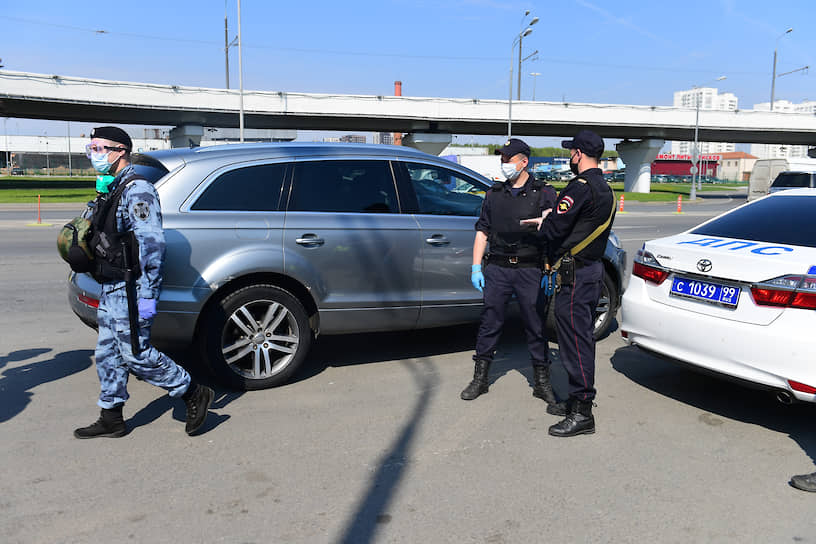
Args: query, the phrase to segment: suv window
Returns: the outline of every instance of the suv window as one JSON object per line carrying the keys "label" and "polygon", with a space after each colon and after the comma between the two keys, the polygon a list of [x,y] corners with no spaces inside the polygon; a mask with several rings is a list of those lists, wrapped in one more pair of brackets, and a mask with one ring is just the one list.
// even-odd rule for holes
{"label": "suv window", "polygon": [[804,188],[811,187],[811,173],[803,173],[785,172],[779,174],[772,184],[772,188]]}
{"label": "suv window", "polygon": [[363,160],[327,160],[296,163],[288,211],[333,212],[387,213],[397,213],[399,209],[391,168],[387,161]]}
{"label": "suv window", "polygon": [[419,213],[425,214],[444,215],[479,216],[485,195],[485,188],[454,172],[443,168],[415,163],[406,163],[407,170],[418,201]]}
{"label": "suv window", "polygon": [[226,211],[277,211],[279,207],[280,196],[287,164],[269,164],[240,168],[223,173],[211,183],[192,206],[191,210]]}
{"label": "suv window", "polygon": [[170,171],[160,162],[156,159],[147,155],[135,153],[131,157],[131,162],[136,173],[151,183],[154,184]]}
{"label": "suv window", "polygon": [[692,233],[720,237],[742,239],[769,243],[810,247],[816,247],[816,231],[813,227],[813,210],[816,203],[816,197],[804,196],[783,196],[779,195],[761,199],[750,205],[742,207],[692,231]]}

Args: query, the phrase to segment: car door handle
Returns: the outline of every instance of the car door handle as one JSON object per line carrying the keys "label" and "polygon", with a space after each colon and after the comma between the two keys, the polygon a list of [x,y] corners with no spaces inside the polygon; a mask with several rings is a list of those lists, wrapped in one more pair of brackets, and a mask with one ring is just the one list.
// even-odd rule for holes
{"label": "car door handle", "polygon": [[435,234],[425,240],[428,244],[436,246],[448,245],[451,242],[443,235],[439,234]]}
{"label": "car door handle", "polygon": [[305,234],[301,237],[296,239],[295,242],[300,245],[307,246],[320,246],[324,244],[326,240],[320,238],[313,234]]}

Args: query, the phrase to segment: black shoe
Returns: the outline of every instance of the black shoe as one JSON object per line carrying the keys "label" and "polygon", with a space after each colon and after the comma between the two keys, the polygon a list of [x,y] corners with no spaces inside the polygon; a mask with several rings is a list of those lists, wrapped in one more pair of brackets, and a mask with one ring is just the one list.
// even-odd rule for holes
{"label": "black shoe", "polygon": [[595,432],[595,422],[592,413],[592,401],[583,401],[571,398],[567,409],[568,413],[565,419],[554,425],[549,428],[549,434],[558,437],[570,437],[582,434],[591,434]]}
{"label": "black shoe", "polygon": [[533,396],[542,399],[549,405],[557,404],[557,400],[553,390],[550,378],[550,366],[534,365],[533,368]]}
{"label": "black shoe", "polygon": [[212,403],[214,398],[214,391],[209,387],[203,385],[191,383],[190,388],[194,388],[192,393],[182,395],[186,405],[186,423],[185,430],[188,435],[193,435],[203,424],[207,416],[208,410]]}
{"label": "black shoe", "polygon": [[798,489],[805,491],[812,492],[816,492],[816,473],[810,473],[812,474],[796,475],[791,477],[790,481],[790,485]]}
{"label": "black shoe", "polygon": [[563,401],[561,402],[553,403],[547,405],[546,412],[549,414],[559,416],[566,416],[568,412],[567,407],[567,403]]}
{"label": "black shoe", "polygon": [[85,439],[101,437],[116,438],[127,435],[127,429],[122,416],[122,405],[109,409],[102,409],[98,420],[94,423],[86,427],[75,429],[74,436],[79,439]]}
{"label": "black shoe", "polygon": [[473,400],[483,394],[487,393],[489,388],[488,379],[488,374],[490,361],[482,359],[474,359],[475,363],[474,368],[474,378],[465,389],[461,392],[460,397],[463,400]]}

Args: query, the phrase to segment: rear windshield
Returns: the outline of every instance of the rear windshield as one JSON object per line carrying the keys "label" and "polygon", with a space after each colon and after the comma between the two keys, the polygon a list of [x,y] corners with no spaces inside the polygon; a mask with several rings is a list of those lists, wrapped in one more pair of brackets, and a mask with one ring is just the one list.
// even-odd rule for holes
{"label": "rear windshield", "polygon": [[750,205],[739,208],[692,231],[692,233],[718,237],[733,238],[778,244],[816,247],[816,196],[781,196],[773,196],[759,200]]}
{"label": "rear windshield", "polygon": [[812,175],[809,173],[794,173],[783,173],[779,174],[772,184],[772,187],[777,188],[804,188],[811,187],[811,179]]}
{"label": "rear windshield", "polygon": [[160,162],[154,158],[147,155],[139,154],[133,154],[131,157],[131,162],[134,168],[135,172],[151,183],[154,184],[166,174],[170,171]]}

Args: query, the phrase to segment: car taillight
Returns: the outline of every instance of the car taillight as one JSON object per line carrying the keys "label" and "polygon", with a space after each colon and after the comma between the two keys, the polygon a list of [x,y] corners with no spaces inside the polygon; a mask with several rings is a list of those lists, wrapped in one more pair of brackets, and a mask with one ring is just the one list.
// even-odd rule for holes
{"label": "car taillight", "polygon": [[795,308],[816,310],[816,276],[808,275],[785,275],[756,284],[751,286],[751,293],[757,305]]}
{"label": "car taillight", "polygon": [[659,285],[668,277],[669,271],[660,266],[660,265],[654,256],[642,247],[637,253],[633,262],[632,274],[654,284]]}
{"label": "car taillight", "polygon": [[816,394],[816,388],[802,383],[791,380],[787,380],[793,390],[798,391],[805,393],[812,394]]}
{"label": "car taillight", "polygon": [[99,304],[99,300],[80,294],[77,298],[82,303],[86,305],[94,308],[98,308]]}

